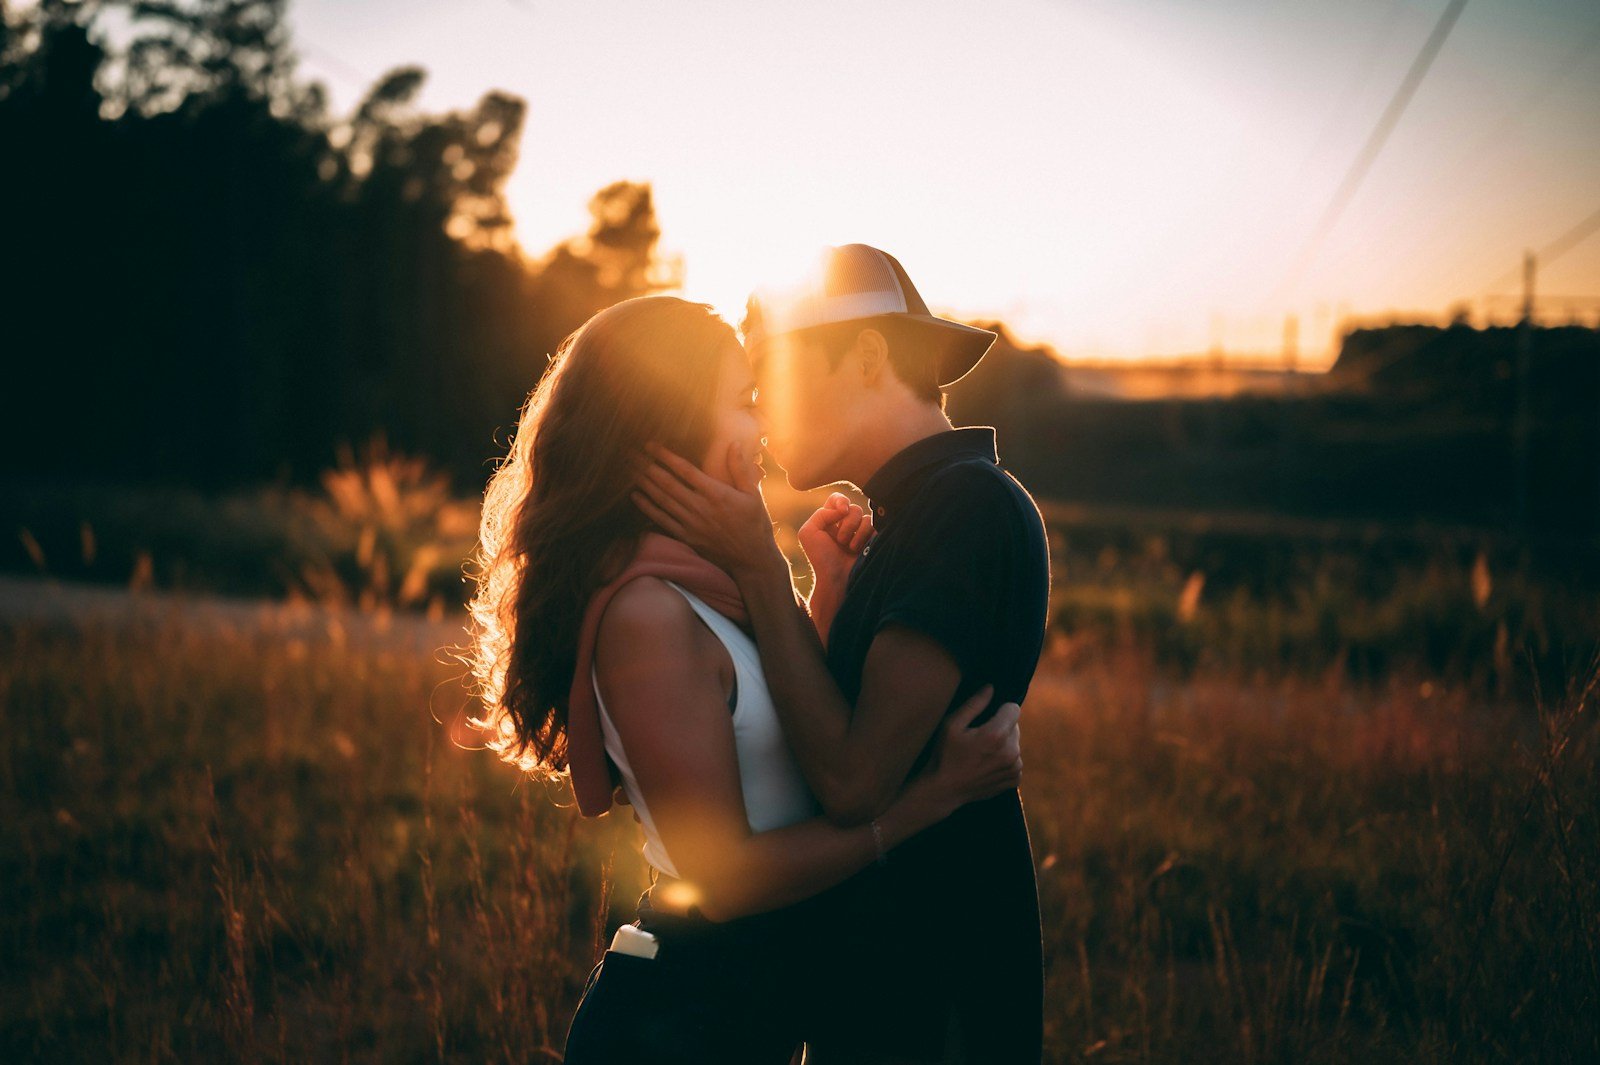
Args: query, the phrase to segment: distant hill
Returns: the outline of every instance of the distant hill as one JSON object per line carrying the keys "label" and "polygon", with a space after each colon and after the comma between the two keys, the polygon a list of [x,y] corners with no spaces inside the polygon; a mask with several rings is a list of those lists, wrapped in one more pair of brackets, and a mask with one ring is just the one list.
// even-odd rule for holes
{"label": "distant hill", "polygon": [[[1025,346],[1002,322],[975,320],[971,324],[998,332],[999,340],[972,376],[975,381],[992,380],[1013,374],[1016,366],[1027,366],[1028,383],[1054,390],[1063,389],[1074,396],[1134,400],[1182,397],[1198,398],[1229,397],[1247,394],[1280,394],[1321,375],[1245,366],[1223,358],[1196,357],[1159,362],[1145,360],[1120,363],[1110,361],[1093,363],[1064,361],[1049,345]],[[958,388],[970,388],[965,380]]]}
{"label": "distant hill", "polygon": [[[1370,395],[1432,397],[1450,406],[1495,409],[1503,408],[1515,389],[1520,329],[1516,327],[1473,328],[1468,326],[1395,325],[1384,328],[1355,330],[1346,336],[1327,380],[1330,388]],[[1595,391],[1600,382],[1600,331],[1579,326],[1536,327],[1530,332],[1529,381],[1537,408],[1548,416],[1569,408],[1572,414],[1600,415],[1600,402]]]}
{"label": "distant hill", "polygon": [[972,376],[951,390],[949,409],[956,422],[996,425],[1004,459],[1039,493],[1071,502],[1201,510],[1261,510],[1312,516],[1513,528],[1524,514],[1529,532],[1600,535],[1600,331],[1584,327],[1533,328],[1527,349],[1527,463],[1518,462],[1518,329],[1398,325],[1348,333],[1329,373],[1296,375],[1200,368],[1076,368],[1063,366],[1047,348],[1019,346],[1008,332]]}
{"label": "distant hill", "polygon": [[1220,360],[1194,360],[1161,364],[1133,363],[1126,365],[1067,363],[1061,368],[1069,390],[1075,394],[1128,400],[1175,398],[1228,398],[1244,395],[1278,395],[1304,386],[1320,375],[1235,366]]}

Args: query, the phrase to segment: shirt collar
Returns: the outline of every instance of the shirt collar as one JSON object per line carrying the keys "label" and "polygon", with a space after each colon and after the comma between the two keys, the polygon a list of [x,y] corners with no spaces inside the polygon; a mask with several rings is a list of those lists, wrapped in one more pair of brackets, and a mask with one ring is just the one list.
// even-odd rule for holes
{"label": "shirt collar", "polygon": [[891,457],[861,488],[871,503],[875,523],[881,526],[886,516],[906,503],[931,469],[964,458],[981,458],[998,465],[994,428],[981,426],[957,428],[939,432],[912,443]]}

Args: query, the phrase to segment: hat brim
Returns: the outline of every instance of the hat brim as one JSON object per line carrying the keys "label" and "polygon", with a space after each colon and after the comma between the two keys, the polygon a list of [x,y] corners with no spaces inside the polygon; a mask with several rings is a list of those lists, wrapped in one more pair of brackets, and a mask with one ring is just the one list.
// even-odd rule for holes
{"label": "hat brim", "polygon": [[858,321],[865,325],[877,317],[918,323],[926,334],[937,368],[937,384],[942,389],[958,383],[979,363],[998,338],[996,332],[925,314],[896,312],[857,319],[849,319],[770,334],[762,332],[747,337],[747,342],[754,348],[767,343],[779,336],[803,333],[829,326],[836,326]]}
{"label": "hat brim", "polygon": [[976,367],[998,338],[996,332],[933,316],[909,313],[893,316],[905,320],[918,322],[930,327],[928,331],[936,352],[939,387],[946,388],[957,383]]}

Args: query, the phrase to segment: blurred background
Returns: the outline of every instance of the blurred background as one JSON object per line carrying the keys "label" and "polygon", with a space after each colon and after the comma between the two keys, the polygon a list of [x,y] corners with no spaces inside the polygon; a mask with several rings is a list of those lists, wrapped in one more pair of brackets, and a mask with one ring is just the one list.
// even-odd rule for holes
{"label": "blurred background", "polygon": [[[0,1],[0,814],[0,1046],[19,1059],[556,1060],[576,991],[645,881],[630,820],[586,821],[466,742],[459,645],[480,493],[550,352],[595,310],[649,292],[707,300],[737,324],[746,293],[828,243],[866,241],[896,253],[936,311],[997,329],[1002,341],[948,399],[954,423],[995,425],[1003,462],[1032,490],[1050,526],[1054,573],[1050,649],[1031,697],[1028,807],[1047,921],[1050,1060],[1594,1060],[1600,1056],[1600,838],[1592,694],[1600,652],[1600,11],[1591,0],[1219,0],[1013,0],[810,4],[360,0]],[[802,587],[809,579],[792,532],[818,500],[772,478],[766,491]]]}

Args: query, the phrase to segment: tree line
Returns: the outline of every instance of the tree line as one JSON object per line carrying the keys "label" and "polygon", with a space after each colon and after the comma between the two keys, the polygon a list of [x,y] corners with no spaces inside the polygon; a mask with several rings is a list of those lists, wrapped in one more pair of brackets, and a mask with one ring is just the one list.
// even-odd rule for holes
{"label": "tree line", "polygon": [[[523,100],[489,91],[470,109],[430,115],[416,105],[426,72],[408,65],[380,76],[348,114],[333,113],[323,86],[300,75],[281,0],[47,0],[15,12],[0,1],[0,477],[173,482],[208,489],[277,479],[308,483],[349,445],[383,433],[392,447],[433,459],[466,495],[479,491],[548,355],[574,327],[611,302],[675,286],[674,266],[662,260],[650,186],[619,181],[594,194],[589,231],[533,257],[517,245],[503,187],[522,152]],[[1075,393],[1052,352],[1019,346],[1008,334],[949,398],[956,421],[997,426],[1006,458],[1038,491],[1063,499],[1141,507],[1260,510],[1567,530],[1600,530],[1599,430],[1600,332],[1590,329],[1474,330],[1389,328],[1350,335],[1334,373],[1277,395],[1132,403]]]}
{"label": "tree line", "polygon": [[[332,113],[324,86],[301,76],[285,19],[286,0],[193,0],[188,3],[45,0],[23,13],[0,2],[0,347],[5,353],[0,421],[8,438],[0,471],[12,477],[51,476],[168,481],[211,487],[270,479],[306,481],[333,461],[337,445],[384,433],[392,446],[434,457],[468,490],[478,488],[529,390],[562,337],[599,308],[672,285],[671,269],[656,253],[659,233],[649,185],[618,181],[594,194],[590,230],[534,258],[516,245],[504,184],[520,156],[525,102],[504,92],[487,92],[472,109],[429,115],[415,104],[426,73],[412,65],[383,74],[348,115]],[[113,23],[126,28],[122,46],[111,44]]]}

